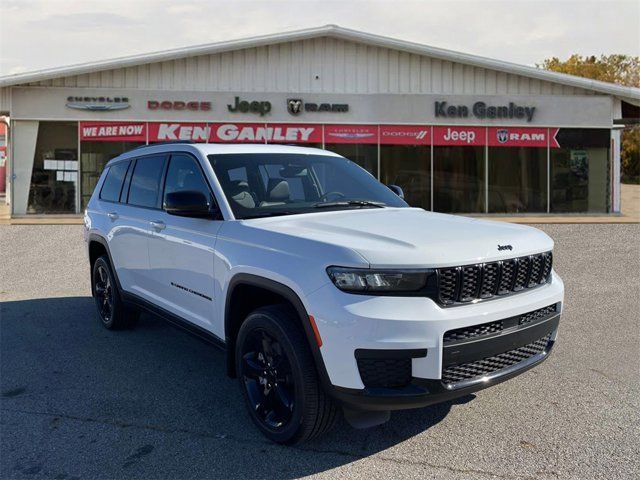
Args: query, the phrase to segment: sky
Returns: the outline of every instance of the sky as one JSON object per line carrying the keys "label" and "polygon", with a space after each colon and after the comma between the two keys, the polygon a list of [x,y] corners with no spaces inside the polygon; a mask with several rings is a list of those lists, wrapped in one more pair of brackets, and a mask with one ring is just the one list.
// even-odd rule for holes
{"label": "sky", "polygon": [[590,1],[556,0],[465,1],[461,0],[384,1],[316,0],[279,1],[261,0],[0,0],[0,75],[5,75],[174,48],[331,24],[449,49],[532,66],[553,55],[563,59],[574,53],[594,55],[617,53],[640,55],[640,0],[610,0]]}

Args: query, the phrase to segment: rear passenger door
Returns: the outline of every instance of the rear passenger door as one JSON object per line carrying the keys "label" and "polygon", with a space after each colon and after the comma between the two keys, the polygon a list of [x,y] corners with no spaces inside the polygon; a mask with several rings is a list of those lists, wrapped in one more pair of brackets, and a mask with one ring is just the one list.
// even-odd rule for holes
{"label": "rear passenger door", "polygon": [[98,196],[99,211],[105,218],[101,220],[111,255],[111,260],[121,286],[125,290],[130,290],[133,283],[132,276],[132,271],[135,267],[123,253],[122,243],[127,229],[125,220],[121,216],[126,207],[122,202],[123,194],[126,200],[126,191],[124,187],[131,175],[135,160],[124,160],[109,166],[105,179]]}
{"label": "rear passenger door", "polygon": [[[220,299],[214,298],[214,251],[217,233],[222,224],[221,220],[175,216],[160,210],[152,220],[149,253],[150,270],[152,294],[155,303],[184,319],[213,333],[222,338],[223,333],[221,327],[214,317],[216,310],[213,305]],[[209,198],[215,204],[214,196],[198,160],[189,153],[173,153],[170,157],[164,184],[163,197],[170,193],[180,191],[199,191]]]}
{"label": "rear passenger door", "polygon": [[116,270],[124,290],[137,295],[147,300],[153,301],[150,284],[149,258],[148,253],[150,233],[150,221],[160,210],[160,193],[167,156],[164,154],[139,157],[133,160],[123,187],[120,204],[114,207],[112,213],[115,218],[109,242],[112,255],[116,264]]}

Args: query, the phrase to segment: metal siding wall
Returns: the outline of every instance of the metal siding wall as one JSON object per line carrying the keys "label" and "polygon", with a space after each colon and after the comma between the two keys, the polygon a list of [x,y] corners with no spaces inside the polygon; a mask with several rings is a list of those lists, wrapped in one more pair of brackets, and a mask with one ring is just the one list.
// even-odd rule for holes
{"label": "metal siding wall", "polygon": [[0,112],[9,112],[11,105],[11,87],[6,87],[4,88],[0,88]]}
{"label": "metal siding wall", "polygon": [[38,86],[155,89],[201,91],[289,92],[294,93],[318,92],[353,93],[420,93],[511,95],[523,94],[588,95],[595,92],[535,79],[451,62],[395,50],[327,37],[296,41],[217,54],[206,55],[37,82],[30,84]]}

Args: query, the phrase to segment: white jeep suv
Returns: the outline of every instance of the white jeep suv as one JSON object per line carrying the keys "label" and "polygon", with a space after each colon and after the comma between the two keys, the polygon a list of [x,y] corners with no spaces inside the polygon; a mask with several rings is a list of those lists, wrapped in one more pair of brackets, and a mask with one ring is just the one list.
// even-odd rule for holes
{"label": "white jeep suv", "polygon": [[552,269],[552,239],[535,228],[434,213],[407,206],[398,187],[387,187],[354,163],[329,151],[277,145],[227,145],[168,143],[138,148],[111,160],[101,176],[85,213],[85,235],[91,267],[92,289],[101,322],[110,330],[128,326],[143,308],[220,345],[226,352],[227,374],[238,379],[252,419],[264,434],[278,443],[296,444],[329,430],[342,410],[347,420],[356,427],[374,426],[388,420],[391,410],[420,407],[465,395],[520,374],[546,358],[555,342],[564,293],[563,283]]}

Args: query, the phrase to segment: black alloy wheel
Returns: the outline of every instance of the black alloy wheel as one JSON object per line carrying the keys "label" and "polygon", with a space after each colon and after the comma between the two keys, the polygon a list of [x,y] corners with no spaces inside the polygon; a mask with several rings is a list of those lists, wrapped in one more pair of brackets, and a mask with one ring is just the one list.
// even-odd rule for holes
{"label": "black alloy wheel", "polygon": [[250,404],[254,407],[256,416],[267,426],[274,429],[280,429],[291,420],[295,404],[295,385],[289,360],[281,344],[264,329],[255,329],[248,334],[242,349],[241,374]]}
{"label": "black alloy wheel", "polygon": [[95,260],[92,272],[92,290],[98,313],[102,324],[108,329],[119,329],[127,327],[137,320],[139,316],[139,312],[128,307],[122,301],[108,257],[104,255]]}
{"label": "black alloy wheel", "polygon": [[250,313],[241,325],[235,344],[236,373],[252,420],[265,436],[277,443],[292,445],[309,440],[331,429],[339,418],[339,408],[322,388],[308,341],[296,312],[288,305],[279,304],[260,307]]}
{"label": "black alloy wheel", "polygon": [[96,277],[94,281],[94,286],[95,298],[101,320],[106,324],[110,324],[113,313],[113,289],[110,277],[104,265],[98,265],[96,269]]}

